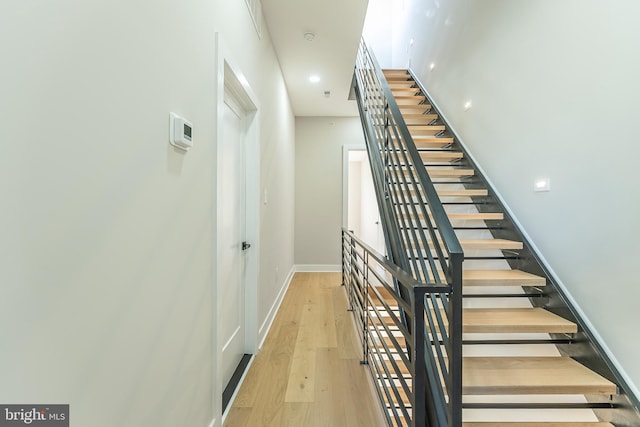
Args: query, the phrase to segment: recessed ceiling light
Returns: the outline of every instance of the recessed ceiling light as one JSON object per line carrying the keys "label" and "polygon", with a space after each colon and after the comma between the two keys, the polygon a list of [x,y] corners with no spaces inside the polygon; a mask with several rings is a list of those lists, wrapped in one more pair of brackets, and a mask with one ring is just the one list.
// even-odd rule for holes
{"label": "recessed ceiling light", "polygon": [[313,83],[318,83],[320,81],[320,77],[317,75],[313,75],[309,77],[309,81]]}
{"label": "recessed ceiling light", "polygon": [[310,42],[311,42],[315,39],[316,35],[314,32],[305,32],[303,35],[305,39],[306,40]]}
{"label": "recessed ceiling light", "polygon": [[469,110],[472,106],[472,102],[470,101],[466,101],[464,105],[464,109],[465,111]]}

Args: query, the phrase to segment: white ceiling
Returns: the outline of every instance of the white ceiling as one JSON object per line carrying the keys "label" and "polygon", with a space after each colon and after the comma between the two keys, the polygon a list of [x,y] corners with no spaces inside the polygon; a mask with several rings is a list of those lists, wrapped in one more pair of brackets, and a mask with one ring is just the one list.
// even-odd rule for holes
{"label": "white ceiling", "polygon": [[[277,53],[294,111],[295,116],[354,116],[358,114],[355,102],[348,99],[357,49],[362,31],[368,0],[262,0],[264,17]],[[311,42],[304,39],[305,32],[315,33],[315,39]],[[322,79],[317,83],[310,83],[309,76],[316,74]],[[327,90],[332,93],[328,99],[323,95]]]}

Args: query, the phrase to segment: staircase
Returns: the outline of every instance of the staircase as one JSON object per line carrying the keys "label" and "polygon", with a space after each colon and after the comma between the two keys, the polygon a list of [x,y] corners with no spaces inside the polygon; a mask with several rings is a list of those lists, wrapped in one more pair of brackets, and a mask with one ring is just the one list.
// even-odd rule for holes
{"label": "staircase", "polygon": [[[640,419],[625,391],[626,386],[601,353],[552,280],[515,227],[488,185],[420,86],[407,70],[384,70],[383,74],[394,99],[383,101],[397,106],[452,228],[464,252],[462,279],[462,408],[448,408],[453,412],[461,410],[463,427],[579,427],[640,426]],[[398,279],[386,281],[395,285],[385,286],[379,277],[361,299],[373,315],[364,321],[367,335],[372,337],[365,361],[376,366],[372,369],[391,426],[419,426],[406,409],[422,404],[417,397],[409,361],[416,357],[408,336],[413,326],[406,320],[412,316],[406,305],[416,302],[398,284]],[[384,166],[384,191],[398,217],[397,234],[404,237],[407,254],[404,267],[419,282],[440,284],[446,276],[451,283],[448,260],[432,203],[427,209],[415,209],[416,205],[425,204],[423,192],[408,184],[417,167],[409,161],[409,156],[396,155],[409,150],[395,144],[404,136],[396,130],[388,131],[389,119],[378,117],[368,106],[369,132],[387,141],[387,155],[380,155]],[[436,370],[447,396],[443,401],[451,407],[453,385],[445,382],[449,352],[454,344],[444,344],[445,350],[438,353],[438,343],[445,341],[451,316],[448,312],[454,291],[430,298],[445,301],[425,307],[426,349],[435,353],[430,371]],[[381,92],[361,91],[361,97],[380,101]],[[430,425],[458,425],[450,415],[448,423],[430,421]],[[436,334],[435,322],[442,325]],[[420,261],[429,267],[418,268]]]}

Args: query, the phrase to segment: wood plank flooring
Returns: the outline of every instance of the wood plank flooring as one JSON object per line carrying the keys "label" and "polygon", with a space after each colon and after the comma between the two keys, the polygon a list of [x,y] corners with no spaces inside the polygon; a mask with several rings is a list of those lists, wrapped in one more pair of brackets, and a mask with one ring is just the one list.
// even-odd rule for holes
{"label": "wood plank flooring", "polygon": [[379,405],[375,399],[368,369],[360,364],[360,349],[351,314],[347,309],[347,300],[340,273],[296,273],[263,346],[252,365],[230,410],[225,422],[225,427],[248,426],[346,426],[380,426],[385,425]]}

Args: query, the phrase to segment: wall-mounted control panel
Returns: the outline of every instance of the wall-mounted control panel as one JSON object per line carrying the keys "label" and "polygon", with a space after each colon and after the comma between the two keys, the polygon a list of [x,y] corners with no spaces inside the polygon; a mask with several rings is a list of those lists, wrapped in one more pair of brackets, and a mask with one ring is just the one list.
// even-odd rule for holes
{"label": "wall-mounted control panel", "polygon": [[171,144],[176,147],[186,151],[193,147],[193,125],[184,118],[174,113],[170,113],[170,132],[169,139]]}

